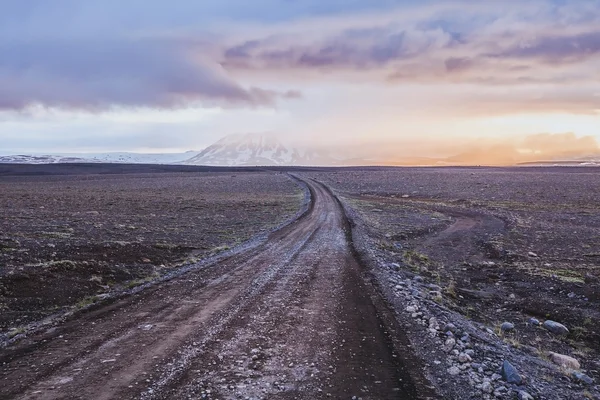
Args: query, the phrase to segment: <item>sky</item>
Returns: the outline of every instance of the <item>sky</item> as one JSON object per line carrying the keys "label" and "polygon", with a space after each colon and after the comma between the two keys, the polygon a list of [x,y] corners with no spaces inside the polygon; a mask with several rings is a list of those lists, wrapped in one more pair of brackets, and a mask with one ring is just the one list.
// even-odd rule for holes
{"label": "sky", "polygon": [[272,132],[289,141],[298,141],[326,147],[386,149],[388,158],[458,153],[460,148],[507,145],[527,153],[569,148],[570,154],[597,152],[600,139],[600,0],[499,0],[495,1],[331,0],[126,0],[3,0],[0,5],[0,153],[23,152],[101,152],[112,151],[173,152],[204,148],[227,134]]}

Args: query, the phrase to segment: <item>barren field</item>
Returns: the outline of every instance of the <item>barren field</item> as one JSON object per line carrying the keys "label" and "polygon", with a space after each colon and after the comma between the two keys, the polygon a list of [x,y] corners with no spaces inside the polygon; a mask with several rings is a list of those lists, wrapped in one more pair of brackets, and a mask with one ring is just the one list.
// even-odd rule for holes
{"label": "barren field", "polygon": [[267,232],[295,214],[301,207],[304,195],[298,186],[285,174],[266,172],[178,172],[144,173],[144,167],[136,167],[124,174],[98,165],[90,171],[62,168],[63,175],[41,175],[49,172],[46,167],[32,167],[22,166],[0,177],[0,330],[12,335],[19,333],[24,325],[70,306],[84,307],[111,291],[130,288],[165,274],[174,269],[226,250],[261,232]]}
{"label": "barren field", "polygon": [[[340,204],[326,186],[302,177],[295,186],[310,191],[310,203],[295,219],[248,245],[237,246],[223,255],[214,255],[167,280],[159,280],[127,295],[100,301],[60,323],[40,326],[17,334],[9,344],[0,350],[0,398],[41,399],[271,399],[360,398],[364,399],[435,398],[435,393],[422,374],[421,361],[413,357],[400,327],[371,284],[363,279],[364,268],[355,258],[349,239],[350,227]],[[202,187],[235,193],[234,178],[243,182],[237,190],[250,199],[269,191],[270,203],[280,196],[291,196],[294,211],[298,209],[300,198],[293,189],[286,193],[289,177],[272,174],[235,177],[210,175],[200,182]],[[229,196],[222,196],[217,203],[240,208]],[[272,224],[280,217],[271,210],[268,221]],[[204,191],[196,190],[188,195],[204,198]],[[139,226],[144,222],[129,216],[130,223]],[[180,203],[172,203],[163,213]],[[260,221],[264,223],[264,213],[260,212]],[[178,180],[169,176],[169,184]],[[247,187],[258,193],[249,194]]]}
{"label": "barren field", "polygon": [[[2,221],[1,262],[3,345],[0,349],[0,398],[12,399],[346,399],[443,399],[566,400],[599,399],[600,315],[600,170],[589,168],[299,168],[195,170],[186,167],[80,166],[71,174],[62,167],[39,167],[0,174]],[[62,309],[65,318],[26,325]]]}
{"label": "barren field", "polygon": [[[540,398],[594,398],[589,385],[574,377],[564,365],[552,365],[552,352],[570,356],[579,361],[582,370],[597,382],[600,375],[600,170],[584,168],[406,168],[402,169],[348,169],[310,175],[334,189],[363,231],[355,236],[355,240],[372,259],[390,301],[397,303],[397,309],[404,309],[416,297],[415,307],[423,306],[438,310],[452,321],[452,314],[444,314],[444,309],[458,314],[457,318],[498,340],[496,357],[492,357],[493,349],[478,355],[481,361],[498,364],[507,358],[520,367]],[[559,337],[535,322],[557,321],[569,329],[568,335]],[[556,391],[551,382],[562,382],[579,390],[578,394]],[[481,391],[483,380],[463,371],[464,378]],[[450,354],[448,368],[458,359]],[[438,375],[449,375],[439,367]],[[492,388],[506,386],[493,382]],[[529,368],[540,360],[539,368]],[[412,284],[415,278],[424,284]]]}

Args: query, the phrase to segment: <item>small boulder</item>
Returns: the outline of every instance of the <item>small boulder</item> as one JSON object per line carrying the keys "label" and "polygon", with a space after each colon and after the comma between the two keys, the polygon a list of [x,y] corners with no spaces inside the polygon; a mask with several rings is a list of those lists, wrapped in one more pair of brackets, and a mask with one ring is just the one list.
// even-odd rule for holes
{"label": "small boulder", "polygon": [[503,363],[501,372],[502,374],[502,378],[508,383],[513,383],[519,385],[522,383],[522,378],[518,372],[515,367],[506,360]]}
{"label": "small boulder", "polygon": [[556,335],[565,335],[569,334],[569,330],[564,325],[557,322],[550,320],[548,320],[544,322],[543,326],[549,331]]}
{"label": "small boulder", "polygon": [[445,342],[442,349],[443,349],[444,352],[449,353],[454,347],[456,343],[455,339],[450,337]]}
{"label": "small boulder", "polygon": [[457,332],[457,327],[452,323],[447,323],[444,327],[444,331],[447,332],[449,331],[455,333]]}
{"label": "small boulder", "polygon": [[531,318],[529,321],[530,324],[534,326],[538,326],[542,324],[540,322],[539,320],[535,318]]}
{"label": "small boulder", "polygon": [[583,373],[576,371],[572,371],[572,376],[577,382],[586,384],[587,385],[591,385],[595,382],[594,381],[591,377]]}
{"label": "small boulder", "polygon": [[447,371],[451,376],[455,376],[460,374],[460,369],[456,366],[451,366]]}
{"label": "small boulder", "polygon": [[466,363],[472,361],[472,357],[465,353],[460,353],[458,357],[459,362],[464,363]]}
{"label": "small boulder", "polygon": [[572,357],[558,353],[550,352],[549,354],[551,361],[560,366],[568,369],[577,370],[581,368],[580,364],[578,360]]}
{"label": "small boulder", "polygon": [[502,332],[510,332],[514,330],[515,328],[514,324],[509,322],[503,322],[500,328]]}
{"label": "small boulder", "polygon": [[528,252],[528,256],[534,258],[540,257],[536,254],[537,253],[532,252]]}
{"label": "small boulder", "polygon": [[489,380],[485,380],[482,384],[482,388],[481,389],[484,393],[491,394],[493,391],[493,387],[490,381]]}
{"label": "small boulder", "polygon": [[518,400],[534,400],[533,396],[532,396],[527,392],[523,391],[519,391],[518,394]]}

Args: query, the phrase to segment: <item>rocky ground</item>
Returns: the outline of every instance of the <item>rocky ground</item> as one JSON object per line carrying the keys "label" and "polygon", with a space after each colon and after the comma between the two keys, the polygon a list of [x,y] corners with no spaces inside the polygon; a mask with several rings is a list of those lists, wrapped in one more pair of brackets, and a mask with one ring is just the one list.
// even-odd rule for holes
{"label": "rocky ground", "polygon": [[290,178],[281,173],[231,170],[183,172],[169,170],[154,172],[157,167],[137,167],[125,173],[103,165],[96,165],[78,171],[76,167],[12,166],[0,178],[0,330],[9,338],[22,332],[27,324],[58,312],[85,307],[112,292],[132,288],[168,273],[180,267],[224,251],[262,232],[266,233],[295,214],[302,206],[304,194]]}
{"label": "rocky ground", "polygon": [[383,295],[393,306],[415,349],[427,363],[426,369],[431,380],[446,398],[600,399],[598,383],[600,378],[600,288],[600,182],[597,169],[577,168],[525,168],[505,169],[469,168],[407,168],[403,169],[350,169],[310,174],[331,187],[339,196],[353,222],[354,243],[363,260],[372,267],[373,275]]}
{"label": "rocky ground", "polygon": [[235,248],[226,256],[213,256],[169,280],[159,281],[131,294],[106,301],[61,323],[46,325],[19,335],[20,339],[0,349],[0,398],[15,399],[257,399],[306,400],[329,398],[373,400],[392,399],[439,399],[423,375],[422,361],[416,358],[402,335],[403,331],[370,282],[363,279],[364,269],[357,261],[349,240],[350,226],[340,204],[325,186],[308,179],[297,183],[311,192],[311,201],[298,217],[261,239]]}
{"label": "rocky ground", "polygon": [[[102,174],[5,174],[0,166],[2,225],[0,287],[7,329],[1,336],[10,344],[0,349],[0,398],[47,399],[70,398],[355,399],[411,398],[428,399],[600,399],[599,374],[600,181],[597,168],[422,168],[294,169],[303,182],[295,182],[287,175],[253,170],[189,171],[166,170],[149,172],[102,170]],[[31,327],[27,322],[66,308],[85,310],[60,320]],[[312,203],[301,207],[310,187]],[[270,231],[287,217],[289,222],[282,229]]]}

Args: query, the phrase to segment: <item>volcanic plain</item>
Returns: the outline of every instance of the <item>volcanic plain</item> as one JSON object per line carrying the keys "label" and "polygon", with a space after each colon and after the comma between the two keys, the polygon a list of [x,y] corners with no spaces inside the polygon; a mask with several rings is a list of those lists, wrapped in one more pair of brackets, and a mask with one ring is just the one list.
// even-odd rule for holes
{"label": "volcanic plain", "polygon": [[222,168],[171,166],[60,165],[56,166],[0,166],[0,339],[0,398],[39,399],[87,398],[164,399],[171,398],[200,399],[595,399],[599,398],[600,340],[600,169],[579,167],[459,168]]}

